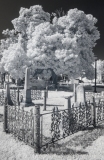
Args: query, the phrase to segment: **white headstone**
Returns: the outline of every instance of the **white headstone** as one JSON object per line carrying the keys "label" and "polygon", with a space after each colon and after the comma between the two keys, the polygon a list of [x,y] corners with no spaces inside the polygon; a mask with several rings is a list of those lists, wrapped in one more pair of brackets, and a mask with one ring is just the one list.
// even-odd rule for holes
{"label": "white headstone", "polygon": [[76,88],[76,101],[79,105],[80,101],[81,103],[85,103],[86,99],[85,101],[85,90],[83,85],[78,85]]}

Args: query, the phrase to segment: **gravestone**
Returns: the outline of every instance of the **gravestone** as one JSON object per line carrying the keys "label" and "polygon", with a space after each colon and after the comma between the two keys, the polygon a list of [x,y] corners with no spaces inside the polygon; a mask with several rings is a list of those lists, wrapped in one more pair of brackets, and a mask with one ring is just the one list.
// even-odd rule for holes
{"label": "gravestone", "polygon": [[25,81],[23,93],[23,103],[22,101],[21,105],[27,107],[35,104],[33,103],[32,102],[31,95],[30,82],[30,69],[28,68],[26,68],[25,79]]}
{"label": "gravestone", "polygon": [[85,98],[85,90],[83,85],[81,84],[77,86],[76,89],[76,101],[78,105],[81,101],[82,104],[85,104],[86,99]]}

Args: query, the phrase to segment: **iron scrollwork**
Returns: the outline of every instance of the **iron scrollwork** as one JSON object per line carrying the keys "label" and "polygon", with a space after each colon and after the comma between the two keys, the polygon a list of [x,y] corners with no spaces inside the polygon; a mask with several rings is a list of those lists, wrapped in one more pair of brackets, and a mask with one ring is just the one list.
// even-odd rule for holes
{"label": "iron scrollwork", "polygon": [[62,113],[62,124],[63,134],[63,138],[66,138],[64,137],[69,136],[70,132],[70,125],[71,121],[69,112],[67,111],[69,110],[64,110]]}
{"label": "iron scrollwork", "polygon": [[35,100],[42,99],[44,98],[42,98],[42,94],[41,90],[31,90],[31,98]]}
{"label": "iron scrollwork", "polygon": [[20,106],[9,106],[8,104],[8,132],[14,134],[14,136],[23,141],[26,143],[27,143],[32,146],[34,145],[34,128],[33,124],[34,126],[33,120],[34,122],[33,110],[29,111],[31,112],[24,111],[24,107],[20,108]]}
{"label": "iron scrollwork", "polygon": [[61,114],[58,109],[58,107],[54,107],[53,110],[53,112],[51,116],[52,123],[51,124],[51,129],[52,137],[52,141],[58,140],[59,139],[61,135],[60,134],[60,128],[61,118]]}
{"label": "iron scrollwork", "polygon": [[3,89],[0,95],[0,105],[4,105],[4,93],[5,95],[4,91]]}

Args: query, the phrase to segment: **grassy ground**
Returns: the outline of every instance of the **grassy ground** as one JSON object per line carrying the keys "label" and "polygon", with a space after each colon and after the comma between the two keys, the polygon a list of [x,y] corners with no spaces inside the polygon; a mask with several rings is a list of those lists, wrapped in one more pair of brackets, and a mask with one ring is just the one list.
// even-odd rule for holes
{"label": "grassy ground", "polygon": [[[47,151],[47,154],[43,153],[45,154],[39,155],[34,153],[34,149],[15,138],[10,134],[5,134],[7,133],[3,132],[3,115],[2,117],[3,112],[3,108],[4,107],[0,106],[0,160],[34,160],[32,159],[39,160],[75,160],[85,160],[89,159],[94,160],[103,160],[104,154],[104,126],[103,124],[96,128],[91,128],[88,130],[78,132],[62,140],[55,144],[55,148],[52,149]],[[64,97],[68,95],[72,95],[72,93],[60,91],[53,91],[49,92],[47,103],[47,111],[43,111],[43,100],[38,100],[33,102],[36,104],[40,104],[41,108],[41,113],[45,113],[51,111],[54,106],[58,106],[61,108],[59,109],[64,108]],[[29,109],[34,108],[34,105],[33,107],[25,108],[27,110],[31,110]],[[44,131],[47,132],[47,131],[48,130]]]}
{"label": "grassy ground", "polygon": [[34,160],[32,159],[39,160],[75,160],[88,160],[86,159],[95,160],[103,160],[104,152],[103,153],[104,147],[104,143],[103,145],[104,139],[104,129],[103,127],[84,131],[83,132],[79,132],[69,137],[64,140],[60,141],[60,144],[57,144],[53,151],[50,153],[39,155],[34,153],[34,149],[25,144],[17,139],[13,139],[15,138],[10,134],[6,134],[3,132],[2,131],[2,123],[0,123],[0,137],[3,137],[1,138],[0,139],[0,160]]}

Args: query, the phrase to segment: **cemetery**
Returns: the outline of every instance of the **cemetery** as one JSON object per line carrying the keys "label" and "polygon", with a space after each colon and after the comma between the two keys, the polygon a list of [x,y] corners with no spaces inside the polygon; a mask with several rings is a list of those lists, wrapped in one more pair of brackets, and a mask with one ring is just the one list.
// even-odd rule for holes
{"label": "cemetery", "polygon": [[[91,130],[93,132],[104,123],[104,85],[97,82],[98,78],[96,77],[97,71],[96,60],[95,56],[92,52],[92,48],[94,47],[96,42],[100,37],[99,32],[95,26],[97,21],[92,15],[87,15],[82,11],[75,9],[69,10],[66,16],[59,17],[55,16],[52,23],[50,23],[50,15],[43,10],[41,6],[37,5],[29,8],[30,9],[20,8],[19,17],[13,20],[12,23],[14,27],[14,30],[5,30],[3,35],[9,35],[9,38],[1,41],[2,56],[0,64],[0,122],[3,122],[3,131],[7,136],[12,135],[14,139],[17,139],[33,149],[35,154],[48,154],[57,153],[58,147],[63,149],[63,145],[62,143],[72,136],[80,133],[84,133]],[[87,82],[84,81],[83,78],[87,78]],[[74,27],[70,26],[74,23]],[[7,49],[7,42],[9,47]],[[88,84],[88,78],[90,82]],[[82,24],[82,19],[84,23]],[[62,153],[64,154],[64,149]],[[71,148],[71,144],[69,144]]]}
{"label": "cemetery", "polygon": [[[33,148],[36,153],[51,153],[51,150],[55,149],[56,151],[57,145],[57,141],[59,142],[60,140],[65,138],[79,131],[85,130],[91,127],[95,128],[103,122],[104,118],[104,110],[103,91],[100,93],[89,92],[85,90],[83,83],[79,84],[78,80],[75,80],[74,83],[72,81],[73,88],[73,92],[69,92],[61,91],[55,90],[57,91],[52,91],[47,89],[43,90],[30,89],[30,71],[27,67],[25,75],[25,80],[24,89],[19,88],[19,86],[15,89],[9,87],[9,81],[5,85],[5,90],[2,90],[0,98],[0,102],[1,106],[4,106],[3,112],[4,116],[4,130],[6,133],[10,133]],[[61,97],[57,95],[61,93]],[[57,103],[58,100],[62,100]],[[47,102],[51,102],[50,104]],[[22,100],[21,98],[22,95]]]}

